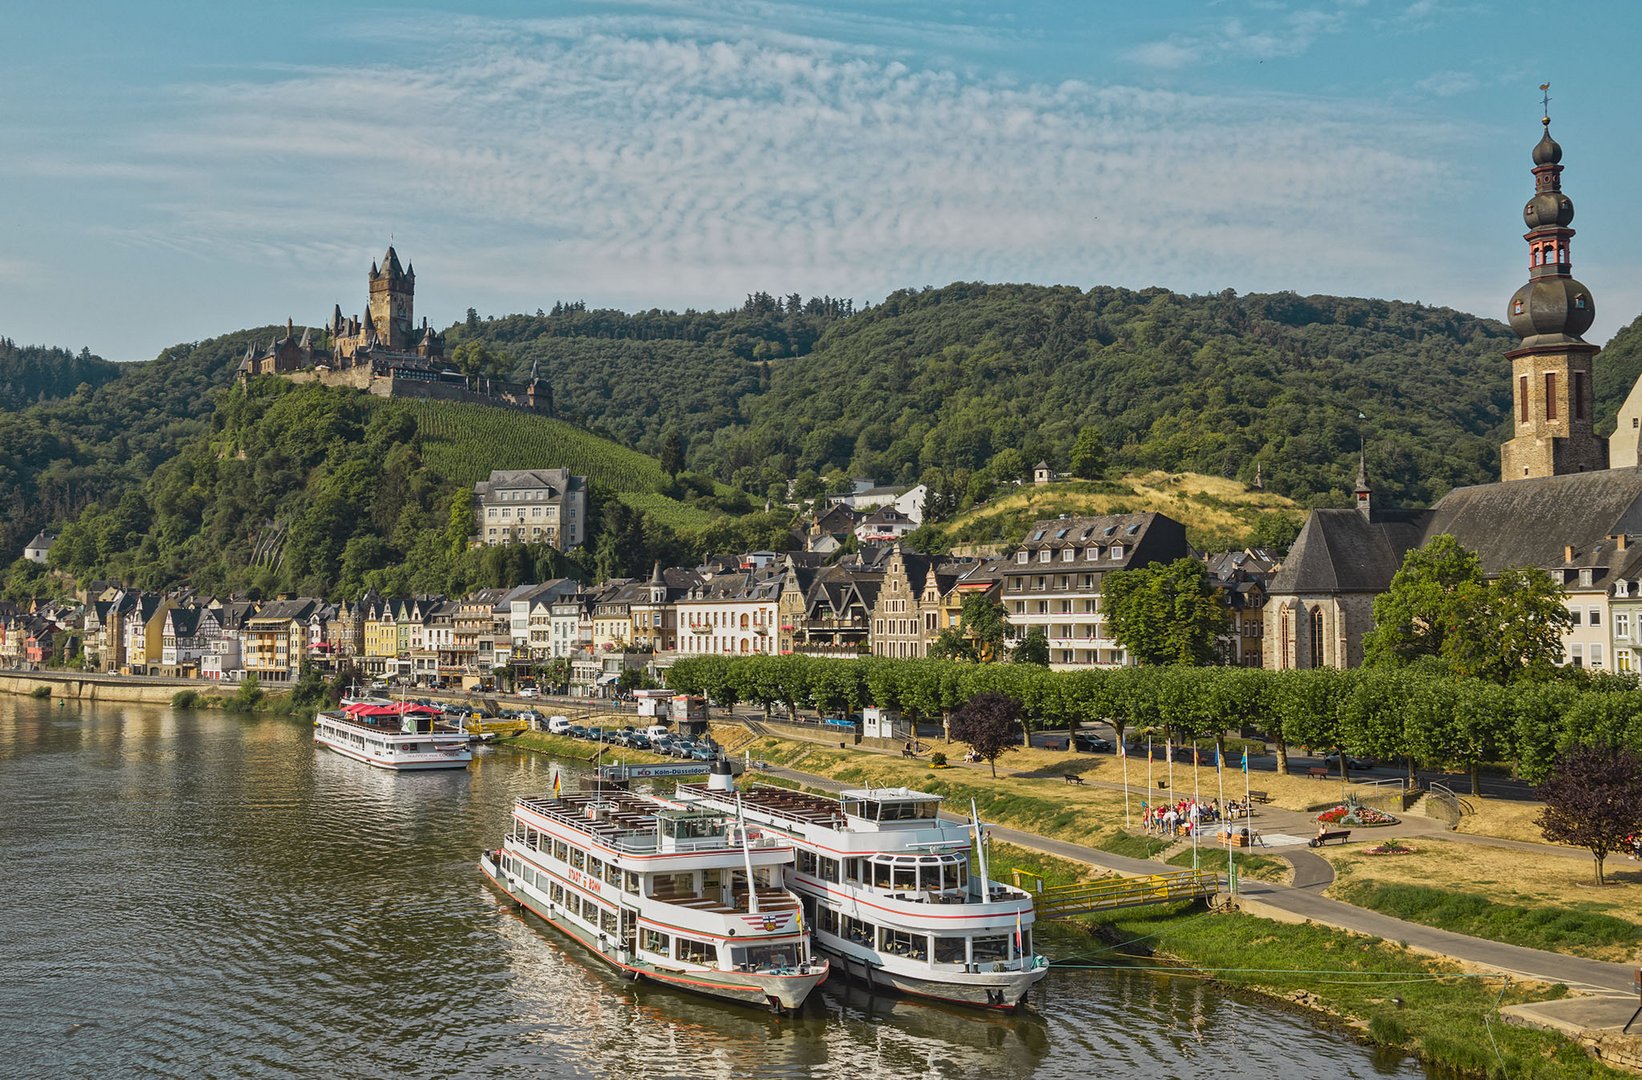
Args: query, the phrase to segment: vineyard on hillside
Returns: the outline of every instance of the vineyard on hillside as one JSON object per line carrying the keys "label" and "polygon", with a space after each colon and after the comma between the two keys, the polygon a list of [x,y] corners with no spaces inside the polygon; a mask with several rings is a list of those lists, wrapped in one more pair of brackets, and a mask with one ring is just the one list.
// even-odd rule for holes
{"label": "vineyard on hillside", "polygon": [[618,497],[622,502],[675,529],[697,529],[713,521],[715,514],[660,493],[669,479],[655,459],[555,419],[508,409],[474,404],[407,399],[377,400],[376,408],[400,410],[414,418],[421,433],[424,460],[445,478],[466,485],[486,478],[493,469],[564,468],[588,477],[591,484]]}

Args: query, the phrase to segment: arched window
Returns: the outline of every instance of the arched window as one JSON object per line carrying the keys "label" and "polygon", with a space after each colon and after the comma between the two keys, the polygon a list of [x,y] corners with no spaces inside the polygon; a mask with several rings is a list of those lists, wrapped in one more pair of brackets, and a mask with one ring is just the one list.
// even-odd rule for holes
{"label": "arched window", "polygon": [[1310,652],[1310,667],[1315,669],[1325,667],[1324,656],[1324,616],[1322,606],[1311,608],[1310,617],[1309,648]]}

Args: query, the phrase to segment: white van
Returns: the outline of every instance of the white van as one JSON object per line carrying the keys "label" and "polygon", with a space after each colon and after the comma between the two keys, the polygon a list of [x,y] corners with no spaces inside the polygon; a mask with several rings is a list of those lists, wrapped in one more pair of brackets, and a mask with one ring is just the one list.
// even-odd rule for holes
{"label": "white van", "polygon": [[644,729],[642,733],[649,739],[653,741],[659,738],[670,736],[672,733],[668,726],[659,724],[650,726]]}
{"label": "white van", "polygon": [[555,715],[548,718],[546,725],[546,729],[549,733],[556,734],[561,734],[572,726],[571,720],[566,716],[562,715]]}

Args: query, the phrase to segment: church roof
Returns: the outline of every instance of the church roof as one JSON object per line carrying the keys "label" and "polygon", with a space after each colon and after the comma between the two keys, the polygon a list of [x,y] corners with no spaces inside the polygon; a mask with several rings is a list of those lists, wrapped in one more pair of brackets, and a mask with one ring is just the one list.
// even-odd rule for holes
{"label": "church roof", "polygon": [[1583,552],[1616,533],[1642,534],[1642,472],[1629,468],[1522,479],[1455,489],[1437,503],[1425,533],[1425,539],[1447,532],[1465,546],[1479,552],[1485,572],[1496,573],[1507,568],[1529,565],[1545,567],[1563,565],[1566,545]]}
{"label": "church roof", "polygon": [[1378,511],[1371,518],[1354,509],[1320,509],[1312,511],[1271,584],[1272,594],[1298,594],[1384,591],[1408,550],[1420,546],[1425,522],[1431,511]]}

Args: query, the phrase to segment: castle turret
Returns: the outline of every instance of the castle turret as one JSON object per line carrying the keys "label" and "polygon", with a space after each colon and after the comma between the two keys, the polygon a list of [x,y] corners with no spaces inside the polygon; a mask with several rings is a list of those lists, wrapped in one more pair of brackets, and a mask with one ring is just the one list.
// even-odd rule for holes
{"label": "castle turret", "polygon": [[1523,209],[1530,255],[1530,278],[1509,301],[1508,319],[1522,346],[1506,354],[1512,363],[1515,436],[1501,446],[1501,481],[1605,469],[1608,465],[1608,446],[1593,431],[1592,375],[1593,359],[1600,350],[1582,339],[1594,320],[1594,303],[1588,289],[1571,275],[1572,201],[1561,191],[1562,149],[1549,133],[1549,115],[1542,117],[1543,134],[1532,153],[1535,193]]}
{"label": "castle turret", "polygon": [[370,299],[369,314],[381,343],[390,350],[409,350],[415,347],[413,311],[414,278],[403,270],[394,247],[390,245],[385,254],[379,270],[374,263],[369,286]]}

